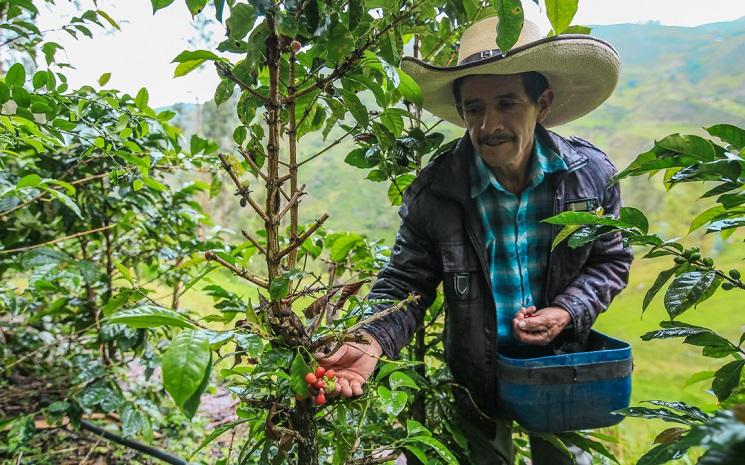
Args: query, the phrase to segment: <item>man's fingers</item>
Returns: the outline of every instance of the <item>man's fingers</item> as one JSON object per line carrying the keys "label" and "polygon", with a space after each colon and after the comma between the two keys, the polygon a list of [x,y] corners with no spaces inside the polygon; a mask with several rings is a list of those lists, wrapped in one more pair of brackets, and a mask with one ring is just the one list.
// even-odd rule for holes
{"label": "man's fingers", "polygon": [[347,397],[351,397],[353,393],[348,380],[344,378],[340,378],[337,382],[337,386],[339,387],[339,391],[342,396]]}
{"label": "man's fingers", "polygon": [[342,358],[347,354],[348,346],[344,345],[331,355],[332,356],[326,357],[323,353],[318,353],[315,355],[318,362],[325,367],[327,367],[335,364]]}
{"label": "man's fingers", "polygon": [[353,395],[357,396],[361,396],[363,394],[363,390],[361,386],[360,382],[355,380],[350,382],[350,385]]}

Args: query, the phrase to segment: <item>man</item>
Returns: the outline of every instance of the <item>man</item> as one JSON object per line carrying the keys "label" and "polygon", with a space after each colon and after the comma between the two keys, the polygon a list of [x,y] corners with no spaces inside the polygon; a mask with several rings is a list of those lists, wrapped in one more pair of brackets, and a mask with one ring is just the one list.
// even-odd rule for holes
{"label": "man", "polygon": [[[575,138],[566,139],[544,129],[582,117],[607,99],[618,81],[619,57],[610,45],[594,37],[574,35],[542,38],[536,25],[527,20],[517,45],[507,55],[495,49],[497,18],[486,18],[464,31],[456,67],[440,68],[407,57],[402,66],[422,87],[425,108],[443,119],[464,126],[467,131],[454,150],[430,162],[407,191],[399,211],[402,221],[388,266],[381,271],[369,297],[373,299],[402,299],[415,292],[422,300],[367,326],[370,344],[347,344],[320,363],[338,371],[337,391],[346,397],[359,395],[379,356],[395,357],[420,325],[426,308],[433,302],[438,284],[442,281],[447,305],[445,345],[447,363],[459,389],[455,389],[456,409],[471,448],[471,460],[479,464],[513,463],[510,421],[500,419],[496,371],[498,351],[545,347],[546,354],[581,350],[597,316],[626,285],[632,256],[617,234],[602,236],[579,249],[570,249],[564,242],[551,251],[552,242],[560,228],[541,221],[562,211],[593,211],[601,206],[606,214],[618,215],[621,203],[618,185],[607,187],[616,170],[605,154],[588,142]],[[531,436],[533,465],[554,465],[572,462],[545,441]]]}

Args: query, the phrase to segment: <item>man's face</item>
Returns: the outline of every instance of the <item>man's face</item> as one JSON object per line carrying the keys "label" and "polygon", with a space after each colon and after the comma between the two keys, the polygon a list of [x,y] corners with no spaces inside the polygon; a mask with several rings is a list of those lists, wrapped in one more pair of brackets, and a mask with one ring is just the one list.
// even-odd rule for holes
{"label": "man's face", "polygon": [[532,101],[526,93],[522,78],[518,73],[511,75],[474,75],[464,78],[461,82],[459,111],[465,123],[473,146],[488,165],[493,168],[499,168],[517,164],[531,155],[535,126],[544,120],[553,98],[553,93],[549,88],[540,97],[537,103]]}

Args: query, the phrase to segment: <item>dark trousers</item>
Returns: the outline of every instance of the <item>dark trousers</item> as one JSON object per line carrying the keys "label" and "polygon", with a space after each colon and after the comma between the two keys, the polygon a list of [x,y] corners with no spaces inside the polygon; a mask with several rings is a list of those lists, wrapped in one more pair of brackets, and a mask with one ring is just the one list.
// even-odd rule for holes
{"label": "dark trousers", "polygon": [[[514,465],[514,455],[511,422],[497,422],[496,433],[494,437],[490,437],[465,419],[461,417],[458,422],[469,443],[470,449],[470,465]],[[529,436],[532,460],[532,465],[591,465],[591,458],[589,454],[573,446],[568,447],[574,456],[574,461],[565,455],[548,442],[536,436]]]}

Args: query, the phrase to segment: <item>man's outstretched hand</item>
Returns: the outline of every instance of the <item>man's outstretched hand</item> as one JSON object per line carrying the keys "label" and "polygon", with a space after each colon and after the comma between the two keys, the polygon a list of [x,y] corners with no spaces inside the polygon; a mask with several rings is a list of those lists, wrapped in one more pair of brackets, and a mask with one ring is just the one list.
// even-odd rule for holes
{"label": "man's outstretched hand", "polygon": [[529,344],[542,345],[547,345],[558,335],[571,320],[571,316],[567,310],[559,307],[547,307],[540,310],[536,311],[536,307],[532,306],[527,308],[521,308],[513,320],[513,331],[516,338],[521,341]]}
{"label": "man's outstretched hand", "polygon": [[319,365],[328,370],[334,370],[336,374],[336,392],[344,397],[358,396],[363,394],[362,386],[375,369],[378,359],[382,354],[382,349],[377,341],[368,334],[364,334],[369,344],[353,343],[344,343],[332,356],[326,357],[322,354],[316,355]]}

